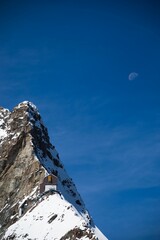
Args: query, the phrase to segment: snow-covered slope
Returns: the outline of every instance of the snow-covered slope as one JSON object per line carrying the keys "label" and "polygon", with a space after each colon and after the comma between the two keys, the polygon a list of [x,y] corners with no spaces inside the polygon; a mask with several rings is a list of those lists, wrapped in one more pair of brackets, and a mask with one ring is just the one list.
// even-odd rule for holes
{"label": "snow-covered slope", "polygon": [[[96,227],[90,227],[89,220],[87,219],[85,214],[78,212],[76,208],[71,204],[58,194],[54,194],[45,197],[44,200],[41,199],[38,205],[26,213],[22,218],[9,228],[5,236],[6,238],[10,236],[10,238],[14,239],[27,239],[42,240],[47,239],[45,240],[62,239],[95,239],[106,240],[105,236],[101,233],[100,233]],[[68,232],[68,236],[64,237]]]}
{"label": "snow-covered slope", "polygon": [[[1,171],[0,173],[3,178],[3,182],[0,186],[0,192],[2,201],[1,212],[5,217],[0,218],[3,231],[6,230],[5,235],[3,234],[3,240],[12,239],[48,240],[53,239],[61,240],[70,239],[80,239],[105,240],[107,239],[99,230],[95,225],[91,217],[86,209],[85,205],[72,180],[68,175],[60,159],[57,151],[50,141],[47,130],[35,105],[30,102],[26,101],[16,106],[12,113],[5,109],[1,109],[0,116],[0,139],[2,146],[0,150],[0,161]],[[53,174],[58,178],[57,191],[50,191],[40,195],[40,185],[46,174]],[[25,212],[21,215],[19,212],[23,204],[25,208]],[[6,190],[7,185],[9,190]]]}

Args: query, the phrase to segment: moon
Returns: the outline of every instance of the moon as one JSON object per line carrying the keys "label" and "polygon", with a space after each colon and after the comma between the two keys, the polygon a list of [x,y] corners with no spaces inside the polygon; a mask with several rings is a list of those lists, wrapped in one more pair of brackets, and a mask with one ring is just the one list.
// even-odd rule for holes
{"label": "moon", "polygon": [[139,74],[135,72],[131,72],[128,77],[128,80],[131,81],[135,80],[135,78],[137,78]]}

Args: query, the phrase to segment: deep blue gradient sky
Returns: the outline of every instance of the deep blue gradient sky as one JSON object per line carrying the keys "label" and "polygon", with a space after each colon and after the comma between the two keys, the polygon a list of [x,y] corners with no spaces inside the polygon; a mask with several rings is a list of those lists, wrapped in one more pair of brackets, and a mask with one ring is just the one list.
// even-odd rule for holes
{"label": "deep blue gradient sky", "polygon": [[[38,108],[48,129],[52,141],[55,145],[68,172],[75,182],[95,222],[105,235],[111,240],[160,240],[160,234],[160,6],[156,1],[58,1],[0,1],[0,105],[7,108],[11,109],[20,102],[26,100],[32,101]],[[128,81],[128,75],[132,72],[138,73],[138,77],[132,81]]]}

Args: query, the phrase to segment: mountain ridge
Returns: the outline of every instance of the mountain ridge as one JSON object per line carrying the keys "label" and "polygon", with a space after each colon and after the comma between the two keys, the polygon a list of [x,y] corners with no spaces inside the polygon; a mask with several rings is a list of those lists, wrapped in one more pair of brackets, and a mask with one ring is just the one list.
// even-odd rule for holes
{"label": "mountain ridge", "polygon": [[[77,190],[75,185],[71,178],[68,175],[60,159],[57,151],[50,141],[48,131],[43,122],[37,107],[32,103],[28,101],[24,101],[16,106],[11,113],[8,109],[0,108],[0,145],[0,177],[2,180],[0,185],[1,215],[0,219],[1,231],[0,235],[2,240],[11,239],[63,239],[97,239],[102,240],[107,238],[98,230],[89,214],[81,197]],[[40,197],[40,184],[47,174],[56,176],[58,180],[57,187],[58,191],[46,192],[48,193]],[[37,230],[37,226],[42,227],[41,224],[43,223],[49,230],[37,238],[33,233],[35,231],[30,232],[26,228],[23,222],[27,217],[32,219],[32,227]],[[43,205],[48,206],[50,202],[57,203],[57,209],[60,204],[61,206],[60,211],[65,212],[60,215],[54,208],[54,212],[47,207],[49,215],[41,214],[41,218],[46,218],[44,224],[42,219],[35,220],[33,216],[37,215],[44,209],[40,210]],[[20,216],[19,214],[20,206],[24,205],[27,204],[27,210],[24,215]],[[54,219],[50,219],[50,223],[48,217],[51,214]],[[72,216],[72,220],[67,219],[72,215],[76,216],[75,218]],[[22,232],[16,225],[21,226]],[[68,228],[64,227],[68,221]],[[99,239],[96,234],[101,235]],[[63,227],[63,221],[65,224]],[[54,231],[51,230],[52,227]]]}

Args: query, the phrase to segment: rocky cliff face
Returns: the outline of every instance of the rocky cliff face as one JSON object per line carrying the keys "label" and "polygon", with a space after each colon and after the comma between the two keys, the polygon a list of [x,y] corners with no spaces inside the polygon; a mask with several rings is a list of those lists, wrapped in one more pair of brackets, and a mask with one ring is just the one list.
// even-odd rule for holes
{"label": "rocky cliff face", "polygon": [[[35,154],[35,149],[33,143],[33,135],[36,130],[32,123],[35,120],[40,118],[38,111],[36,111],[27,103],[23,103],[14,108],[12,112],[2,108],[0,110],[0,124],[1,129],[0,136],[0,198],[0,206],[1,212],[0,217],[1,233],[10,225],[16,221],[18,217],[18,213],[19,201],[23,199],[25,195],[29,195],[34,189],[36,194],[38,190],[38,184],[43,178],[45,173],[44,169],[40,164]],[[44,127],[43,133],[48,137],[46,129]],[[42,132],[41,131],[36,139],[38,145],[38,138]]]}
{"label": "rocky cliff face", "polygon": [[[85,239],[107,239],[100,234],[101,238],[97,238],[96,233],[96,228],[86,209],[84,204],[71,178],[67,174],[55,148],[50,142],[47,130],[36,107],[31,102],[23,102],[14,108],[12,112],[4,108],[0,108],[0,239],[64,239],[82,239],[86,237]],[[45,206],[47,206],[47,201],[53,201],[57,207],[61,205],[64,213],[65,208],[72,209],[71,214],[72,214],[74,208],[74,214],[82,218],[79,225],[78,224],[65,228],[66,225],[58,231],[64,233],[60,236],[57,229],[57,236],[54,229],[54,234],[59,238],[53,238],[53,235],[45,238],[45,234],[36,238],[34,234],[32,235],[33,231],[30,233],[22,227],[24,218],[28,214],[28,219],[33,218],[32,224],[35,221],[34,217],[38,208],[42,205],[46,200]],[[48,194],[42,198],[39,194],[40,183],[42,182],[46,173],[51,173],[58,177],[58,195],[51,196]],[[19,216],[20,205],[26,201],[28,205],[26,212],[23,216]],[[52,213],[53,217],[58,219],[59,213],[56,208]],[[17,222],[19,227],[21,225],[22,232],[18,232]],[[54,225],[52,222],[52,228],[48,230],[51,234]],[[50,224],[53,220],[52,218],[45,223]],[[33,226],[37,227],[38,221],[36,220]],[[4,235],[8,228],[12,230]],[[66,224],[67,221],[68,211],[66,212]],[[41,214],[43,219],[46,214]],[[25,220],[27,225],[28,220]],[[35,208],[32,212],[30,211]]]}

